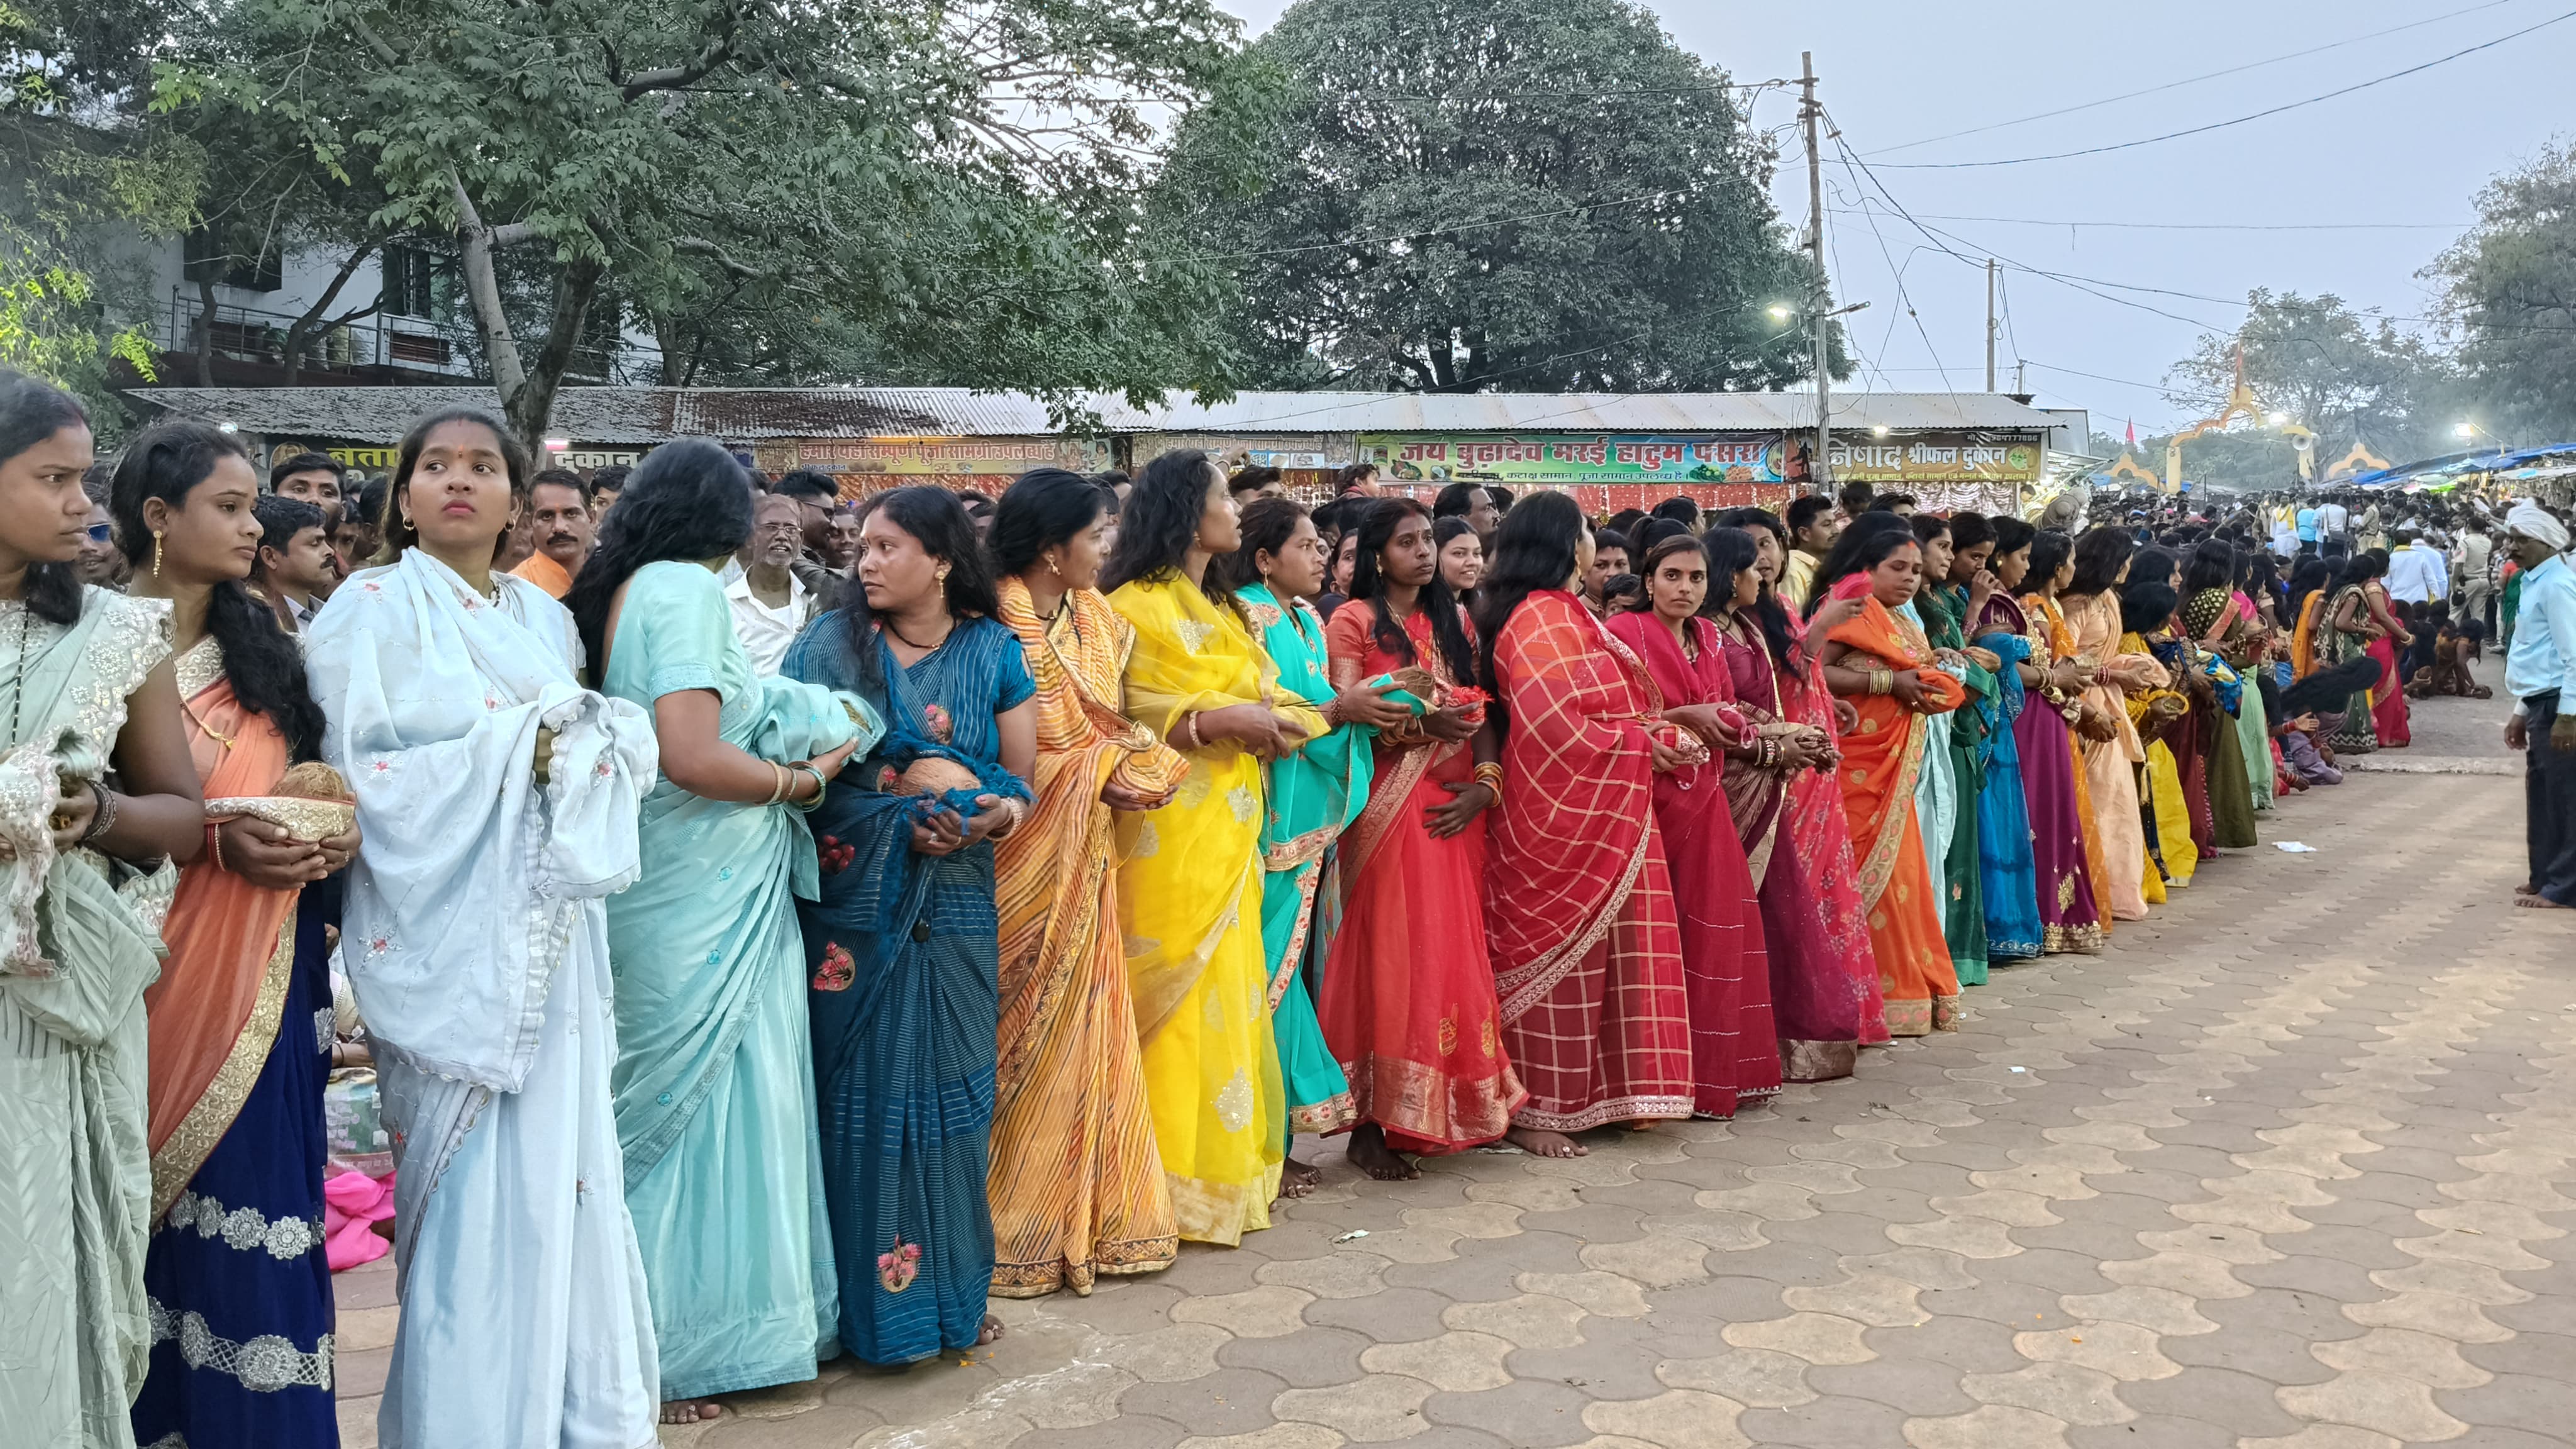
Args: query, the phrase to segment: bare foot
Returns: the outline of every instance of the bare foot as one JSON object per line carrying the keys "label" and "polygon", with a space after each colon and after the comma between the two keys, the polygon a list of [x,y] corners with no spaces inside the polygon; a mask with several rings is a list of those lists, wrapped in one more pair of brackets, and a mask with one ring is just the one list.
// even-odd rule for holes
{"label": "bare foot", "polygon": [[2536,909],[2576,909],[2565,904],[2552,900],[2536,893],[2531,895],[2518,897],[2515,902],[2517,907]]}
{"label": "bare foot", "polygon": [[1419,1169],[1387,1145],[1382,1127],[1374,1123],[1363,1123],[1354,1129],[1346,1154],[1348,1160],[1372,1179],[1382,1181],[1410,1180],[1419,1177]]}
{"label": "bare foot", "polygon": [[1301,1198],[1312,1192],[1320,1184],[1320,1170],[1311,1164],[1291,1159],[1284,1161],[1280,1197],[1284,1201]]}
{"label": "bare foot", "polygon": [[1507,1131],[1505,1140],[1535,1156],[1564,1159],[1588,1155],[1588,1149],[1561,1132],[1514,1127]]}
{"label": "bare foot", "polygon": [[724,1406],[713,1401],[695,1400],[666,1401],[661,1407],[660,1422],[666,1424],[685,1424],[717,1419],[724,1413]]}
{"label": "bare foot", "polygon": [[2514,889],[2514,894],[2519,897],[2525,897],[2537,894],[2537,889],[2535,885],[2528,883],[2518,884]]}
{"label": "bare foot", "polygon": [[988,1314],[984,1319],[981,1330],[976,1341],[978,1347],[989,1345],[1005,1335],[1005,1327],[998,1318]]}

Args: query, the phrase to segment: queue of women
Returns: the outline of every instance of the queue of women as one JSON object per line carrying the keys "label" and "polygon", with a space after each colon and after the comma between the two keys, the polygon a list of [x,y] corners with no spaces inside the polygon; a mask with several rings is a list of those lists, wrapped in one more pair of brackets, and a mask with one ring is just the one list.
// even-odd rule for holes
{"label": "queue of women", "polygon": [[2247,843],[2272,751],[2253,692],[2230,690],[2252,616],[2228,573],[2137,546],[2127,534],[1863,512],[1841,532],[1805,600],[1780,594],[1789,540],[1760,509],[1629,543],[1643,597],[1605,622],[1581,594],[1596,539],[1569,497],[1536,492],[1502,517],[1481,566],[1403,498],[1350,511],[1347,584],[1305,508],[1271,497],[1238,511],[1221,470],[1194,451],[1155,458],[1124,503],[1077,474],[1032,471],[1001,495],[987,541],[952,494],[904,487],[864,502],[855,589],[762,678],[735,639],[717,570],[750,536],[754,494],[732,456],[705,441],[663,445],[633,472],[566,604],[490,565],[526,494],[528,462],[500,423],[469,411],[428,417],[402,441],[376,566],[350,576],[297,645],[248,591],[258,477],[230,434],[168,422],[133,440],[115,469],[112,512],[135,579],[126,596],[73,583],[93,439],[69,396],[19,377],[0,382],[0,629],[16,650],[0,805],[9,912],[0,922],[0,1160],[9,1166],[0,1414],[17,1443],[295,1446],[334,1443],[331,1288],[319,1247],[331,924],[375,1052],[397,1159],[399,1325],[378,1426],[386,1445],[644,1445],[735,1391],[806,1380],[836,1355],[898,1365],[991,1341],[990,1296],[1036,1296],[1169,1266],[1183,1241],[1233,1245],[1315,1182],[1292,1138],[1349,1132],[1348,1161],[1379,1180],[1413,1176],[1415,1159],[1495,1142],[1570,1157],[1590,1130],[1734,1113],[1796,1082],[1850,1075],[1863,1046],[1946,1029],[1991,962],[2099,948],[2214,849]]}

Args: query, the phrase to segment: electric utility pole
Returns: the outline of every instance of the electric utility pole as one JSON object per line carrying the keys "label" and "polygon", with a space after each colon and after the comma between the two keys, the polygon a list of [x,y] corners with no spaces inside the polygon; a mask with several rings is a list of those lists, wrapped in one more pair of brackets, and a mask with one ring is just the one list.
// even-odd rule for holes
{"label": "electric utility pole", "polygon": [[1996,392],[1998,328],[1996,307],[1997,299],[1997,263],[1991,257],[1986,264],[1986,301],[1987,311],[1985,345],[1985,390],[1991,394]]}
{"label": "electric utility pole", "polygon": [[1802,52],[1802,96],[1800,115],[1807,152],[1810,205],[1809,245],[1812,257],[1813,285],[1809,309],[1817,416],[1814,447],[1809,469],[1810,485],[1820,494],[1830,494],[1832,483],[1829,464],[1830,438],[1829,318],[1819,135],[1820,107],[1816,99],[1816,81],[1811,52]]}

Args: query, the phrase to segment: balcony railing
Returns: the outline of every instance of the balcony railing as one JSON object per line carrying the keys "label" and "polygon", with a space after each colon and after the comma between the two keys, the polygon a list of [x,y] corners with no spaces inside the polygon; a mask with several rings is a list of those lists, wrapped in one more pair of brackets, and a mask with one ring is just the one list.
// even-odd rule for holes
{"label": "balcony railing", "polygon": [[[471,330],[428,319],[376,314],[337,326],[322,328],[305,340],[299,373],[319,381],[379,374],[391,370],[446,375],[462,380],[486,376],[478,337]],[[194,355],[208,327],[215,356],[239,362],[284,368],[293,314],[220,303],[210,319],[196,298],[176,289],[153,319],[154,343],[167,354]],[[613,371],[632,369],[642,360],[638,350],[623,342],[615,346],[577,348],[568,375],[581,380],[614,381]]]}

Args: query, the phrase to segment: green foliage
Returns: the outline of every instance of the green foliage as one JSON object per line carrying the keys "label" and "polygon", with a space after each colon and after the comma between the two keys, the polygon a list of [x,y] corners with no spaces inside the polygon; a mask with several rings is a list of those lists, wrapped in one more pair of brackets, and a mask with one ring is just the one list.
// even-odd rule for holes
{"label": "green foliage", "polygon": [[[2261,406],[2315,432],[2314,461],[2318,477],[2359,442],[2378,455],[2397,462],[2442,453],[2450,370],[2446,357],[2383,318],[2366,317],[2330,293],[2312,297],[2257,289],[2249,294],[2247,320],[2233,336],[2205,335],[2169,376],[2169,400],[2193,416],[2212,416],[2227,403],[2234,384],[2237,349],[2242,348],[2246,379]],[[2188,440],[2182,447],[2185,478],[2245,490],[2281,489],[2297,481],[2297,458],[2289,436],[2264,424],[2238,422],[2228,431]],[[2140,462],[2161,474],[2168,437],[2142,440]]]}
{"label": "green foliage", "polygon": [[1642,8],[1622,0],[1303,0],[1247,52],[1208,106],[1184,119],[1153,201],[1154,228],[1228,264],[1234,293],[1228,320],[1246,354],[1245,381],[1283,387],[1331,385],[1429,390],[1744,389],[1777,387],[1806,373],[1805,332],[1770,320],[1767,305],[1807,300],[1812,276],[1767,199],[1772,147],[1743,123],[1723,75],[1676,46]]}
{"label": "green foliage", "polygon": [[41,376],[96,398],[104,389],[106,368],[111,359],[123,360],[147,380],[153,376],[152,357],[147,340],[135,329],[105,326],[89,277],[56,258],[47,258],[37,241],[14,226],[0,225],[0,367]]}
{"label": "green foliage", "polygon": [[2447,283],[2449,306],[2464,333],[2459,358],[2468,383],[2463,395],[2482,428],[2533,446],[2576,437],[2576,148],[2564,144],[2547,148],[2527,167],[2495,178],[2479,195],[2480,223],[2437,261],[2429,273]]}

